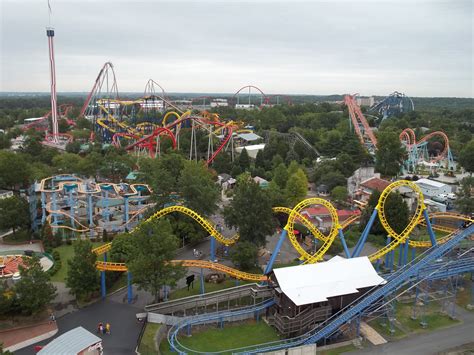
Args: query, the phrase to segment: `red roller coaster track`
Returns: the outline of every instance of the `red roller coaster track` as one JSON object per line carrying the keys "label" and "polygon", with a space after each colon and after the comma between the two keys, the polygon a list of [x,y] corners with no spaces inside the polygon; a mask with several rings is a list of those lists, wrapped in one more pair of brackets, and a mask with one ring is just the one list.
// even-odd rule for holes
{"label": "red roller coaster track", "polygon": [[371,149],[376,149],[377,144],[377,140],[360,108],[357,104],[355,98],[357,94],[353,95],[345,95],[344,100],[345,104],[347,105],[351,121],[358,137],[362,145],[367,146]]}

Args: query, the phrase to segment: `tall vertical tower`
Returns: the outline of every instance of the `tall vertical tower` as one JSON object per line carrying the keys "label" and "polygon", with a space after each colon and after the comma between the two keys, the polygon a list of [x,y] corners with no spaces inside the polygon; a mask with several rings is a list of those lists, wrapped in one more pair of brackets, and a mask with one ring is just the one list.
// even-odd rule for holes
{"label": "tall vertical tower", "polygon": [[52,129],[52,140],[55,144],[59,142],[58,119],[57,103],[56,86],[55,64],[54,53],[54,29],[50,27],[46,28],[46,33],[48,38],[49,56],[50,65],[51,87],[51,107]]}

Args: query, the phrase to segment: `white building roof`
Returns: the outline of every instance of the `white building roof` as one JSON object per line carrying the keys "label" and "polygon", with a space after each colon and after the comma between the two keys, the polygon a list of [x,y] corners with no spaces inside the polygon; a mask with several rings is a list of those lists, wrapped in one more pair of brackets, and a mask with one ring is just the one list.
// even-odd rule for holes
{"label": "white building roof", "polygon": [[432,180],[424,178],[418,180],[414,183],[418,184],[427,185],[432,187],[439,188],[446,186],[446,184]]}
{"label": "white building roof", "polygon": [[347,259],[339,257],[326,262],[275,269],[274,272],[279,286],[285,295],[291,299],[298,306],[327,301],[329,297],[333,297],[343,295],[357,293],[358,289],[375,286],[386,283],[384,279],[377,274],[368,257],[360,257]]}
{"label": "white building roof", "polygon": [[261,139],[262,137],[254,133],[242,133],[238,134],[238,137],[246,141],[253,141]]}
{"label": "white building roof", "polygon": [[61,335],[53,340],[37,353],[39,355],[52,355],[73,354],[77,354],[95,344],[102,341],[102,339],[82,327],[77,327]]}

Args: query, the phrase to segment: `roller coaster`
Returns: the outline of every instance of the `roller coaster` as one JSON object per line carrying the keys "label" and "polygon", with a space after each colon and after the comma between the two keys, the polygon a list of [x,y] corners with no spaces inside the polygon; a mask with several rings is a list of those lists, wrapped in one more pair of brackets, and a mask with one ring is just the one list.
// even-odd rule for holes
{"label": "roller coaster", "polygon": [[[448,136],[443,131],[435,131],[428,134],[419,140],[417,142],[415,133],[412,129],[408,128],[401,132],[399,139],[406,148],[407,152],[407,158],[405,162],[405,168],[415,173],[419,164],[424,164],[428,163],[432,165],[439,165],[442,161],[446,161],[446,168],[452,170],[455,166],[454,160],[450,149]],[[434,156],[430,156],[428,147],[429,141],[434,138],[441,138],[442,142],[442,149],[439,150],[438,154]]]}
{"label": "roller coaster", "polygon": [[414,104],[411,98],[402,93],[396,91],[391,94],[382,100],[371,107],[370,106],[369,112],[376,113],[382,115],[382,121],[393,116],[403,113],[414,111]]}
{"label": "roller coaster", "polygon": [[50,223],[52,230],[67,230],[78,233],[87,233],[92,237],[100,236],[104,230],[110,232],[118,232],[132,229],[138,222],[146,210],[153,205],[149,200],[152,191],[146,184],[129,184],[97,183],[92,180],[84,180],[73,175],[64,174],[43,179],[35,185],[35,190],[41,197],[41,224]]}
{"label": "roller coaster", "polygon": [[[348,250],[343,231],[351,223],[355,222],[357,218],[352,218],[341,226],[339,222],[337,212],[329,201],[319,198],[311,198],[302,201],[292,209],[285,207],[277,207],[273,209],[274,213],[282,213],[288,216],[286,224],[281,233],[277,244],[264,273],[260,274],[250,274],[215,262],[214,250],[216,241],[226,246],[234,244],[239,238],[238,234],[231,237],[226,237],[219,232],[212,223],[187,207],[176,205],[159,210],[147,219],[145,223],[161,218],[171,213],[181,213],[195,220],[211,237],[211,261],[193,260],[173,260],[172,263],[178,263],[186,267],[193,267],[218,271],[225,273],[237,279],[256,281],[265,281],[272,268],[284,240],[288,239],[294,248],[299,254],[302,263],[313,263],[322,261],[324,256],[336,238],[340,238],[346,257],[359,257],[377,215],[388,235],[386,246],[369,255],[369,259],[378,264],[386,256],[386,265],[393,269],[393,258],[394,250],[399,246],[401,257],[406,263],[409,247],[425,249],[437,244],[443,244],[448,242],[457,234],[457,229],[442,227],[432,224],[431,219],[435,217],[437,221],[444,218],[472,223],[471,219],[462,215],[447,213],[429,215],[423,202],[423,194],[417,185],[410,181],[401,180],[393,183],[384,190],[352,254]],[[416,202],[410,222],[402,232],[398,233],[390,226],[385,210],[386,201],[389,195],[401,187],[409,187],[416,196]],[[328,209],[333,224],[326,235],[301,214],[304,209],[313,205],[318,205]],[[112,243],[108,243],[92,250],[98,255],[104,255],[104,261],[97,261],[96,266],[98,270],[102,272],[102,290],[105,297],[105,271],[120,271],[124,272],[128,270],[125,263],[107,261],[107,253],[112,247]],[[313,253],[308,252],[301,246],[295,233],[295,222],[303,224],[320,244],[318,250]],[[426,225],[428,232],[429,240],[419,239],[410,236],[418,225]],[[446,230],[448,234],[437,239],[433,229]]]}
{"label": "roller coaster", "polygon": [[[81,115],[93,123],[95,134],[103,143],[110,143],[117,147],[123,147],[128,151],[155,157],[162,152],[161,141],[163,137],[168,137],[172,149],[180,149],[180,141],[181,133],[185,130],[190,131],[189,154],[190,159],[206,158],[206,163],[210,164],[221,150],[233,149],[233,133],[239,130],[239,123],[221,121],[218,115],[203,112],[199,115],[193,115],[191,111],[184,111],[168,99],[162,86],[150,78],[145,87],[145,96],[132,100],[124,100],[119,98],[118,87],[113,65],[108,62],[101,69],[81,111]],[[207,155],[200,155],[197,150],[198,131],[208,136],[208,146]]]}
{"label": "roller coaster", "polygon": [[370,126],[356,101],[357,94],[353,95],[345,95],[344,102],[348,109],[351,124],[357,135],[361,144],[371,153],[375,152],[377,144],[377,140]]}

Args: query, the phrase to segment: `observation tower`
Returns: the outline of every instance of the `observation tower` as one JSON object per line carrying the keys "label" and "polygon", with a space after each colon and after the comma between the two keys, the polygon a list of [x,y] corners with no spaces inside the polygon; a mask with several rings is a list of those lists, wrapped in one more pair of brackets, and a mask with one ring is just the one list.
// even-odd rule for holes
{"label": "observation tower", "polygon": [[56,82],[55,66],[54,51],[54,28],[50,27],[46,27],[46,33],[48,38],[49,58],[50,67],[51,89],[51,108],[52,130],[52,135],[51,139],[53,143],[59,143],[58,116],[57,105]]}

